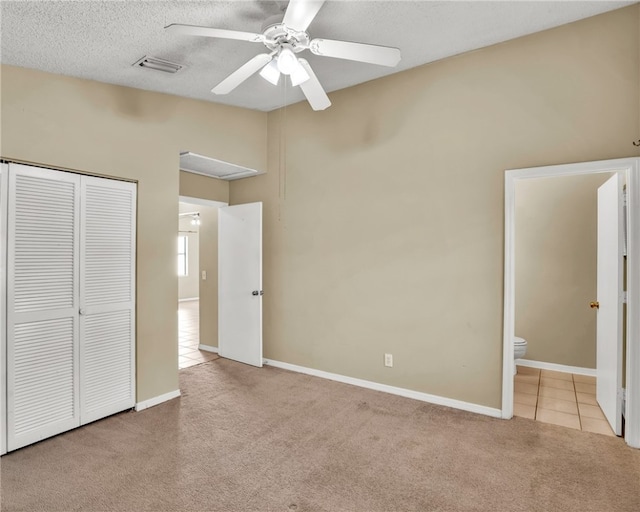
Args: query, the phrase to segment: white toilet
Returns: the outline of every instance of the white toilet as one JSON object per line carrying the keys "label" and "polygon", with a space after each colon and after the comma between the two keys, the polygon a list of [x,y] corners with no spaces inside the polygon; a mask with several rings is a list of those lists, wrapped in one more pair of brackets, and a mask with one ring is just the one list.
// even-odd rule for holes
{"label": "white toilet", "polygon": [[526,340],[522,338],[518,337],[513,337],[514,349],[514,370],[513,372],[516,376],[517,370],[515,360],[522,358],[526,354],[527,344]]}

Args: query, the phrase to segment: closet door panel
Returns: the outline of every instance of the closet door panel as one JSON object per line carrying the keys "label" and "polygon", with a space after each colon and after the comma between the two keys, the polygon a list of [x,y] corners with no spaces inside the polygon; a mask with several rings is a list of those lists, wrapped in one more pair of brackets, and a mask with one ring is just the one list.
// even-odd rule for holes
{"label": "closet door panel", "polygon": [[107,313],[98,313],[87,316],[83,321],[83,378],[82,394],[83,398],[82,417],[83,423],[96,419],[92,415],[102,414],[101,417],[133,406],[132,397],[131,346],[132,319],[129,311],[116,311]]}
{"label": "closet door panel", "polygon": [[16,175],[15,179],[14,238],[13,251],[15,257],[13,261],[13,307],[16,314],[71,309],[75,311],[77,270],[75,265],[76,251],[75,198],[76,192],[74,183],[56,182],[33,176]]}
{"label": "closet door panel", "polygon": [[67,420],[72,419],[70,428],[76,425],[76,408],[74,388],[74,318],[59,318],[55,319],[19,323],[15,325],[13,334],[14,434],[17,438],[24,436],[45,426],[50,426],[59,423],[66,424]]}
{"label": "closet door panel", "polygon": [[7,233],[6,229],[7,217],[8,173],[8,165],[4,163],[0,163],[0,455],[6,453],[7,449],[6,443],[7,439],[6,408],[6,306],[5,302],[6,292],[6,239]]}
{"label": "closet door panel", "polygon": [[81,228],[81,278],[80,289],[81,305],[80,326],[81,348],[81,424],[86,423],[135,406],[135,320],[134,316],[135,296],[135,223],[136,190],[135,184],[89,177],[82,177]]}
{"label": "closet door panel", "polygon": [[79,177],[67,173],[11,164],[9,176],[8,249],[7,321],[7,415],[8,449],[12,450],[51,436],[79,425],[78,365],[79,361],[78,333],[79,263],[78,259],[79,241]]}

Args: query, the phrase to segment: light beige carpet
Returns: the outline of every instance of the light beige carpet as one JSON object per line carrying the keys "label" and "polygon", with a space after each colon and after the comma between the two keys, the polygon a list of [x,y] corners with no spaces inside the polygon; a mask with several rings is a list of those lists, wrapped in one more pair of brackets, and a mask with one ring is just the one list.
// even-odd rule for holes
{"label": "light beige carpet", "polygon": [[4,456],[1,461],[1,511],[300,511],[523,511],[638,512],[640,508],[640,451],[627,447],[621,439],[581,432],[523,419],[503,421],[267,367],[258,369],[222,359],[181,371],[182,397],[141,412],[123,413]]}

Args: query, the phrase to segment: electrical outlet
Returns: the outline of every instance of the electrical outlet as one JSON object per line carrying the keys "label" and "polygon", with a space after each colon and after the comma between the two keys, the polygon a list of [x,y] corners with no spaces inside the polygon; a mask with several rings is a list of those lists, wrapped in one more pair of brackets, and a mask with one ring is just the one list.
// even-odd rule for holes
{"label": "electrical outlet", "polygon": [[384,356],[384,366],[387,367],[393,367],[393,358],[392,354],[385,353]]}
{"label": "electrical outlet", "polygon": [[207,272],[206,270],[202,270],[201,275],[202,273],[202,280],[206,280],[207,278]]}

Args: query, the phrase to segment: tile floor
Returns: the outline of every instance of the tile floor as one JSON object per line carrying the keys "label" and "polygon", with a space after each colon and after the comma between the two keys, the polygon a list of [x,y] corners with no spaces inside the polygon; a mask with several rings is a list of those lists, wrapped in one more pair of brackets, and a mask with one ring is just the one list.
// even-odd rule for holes
{"label": "tile floor", "polygon": [[181,369],[220,358],[217,354],[206,351],[198,350],[199,340],[199,300],[179,302],[178,318],[179,316],[179,369]]}
{"label": "tile floor", "polygon": [[518,366],[518,372],[514,379],[514,415],[584,431],[613,436],[615,436],[596,401],[596,381],[595,377]]}

